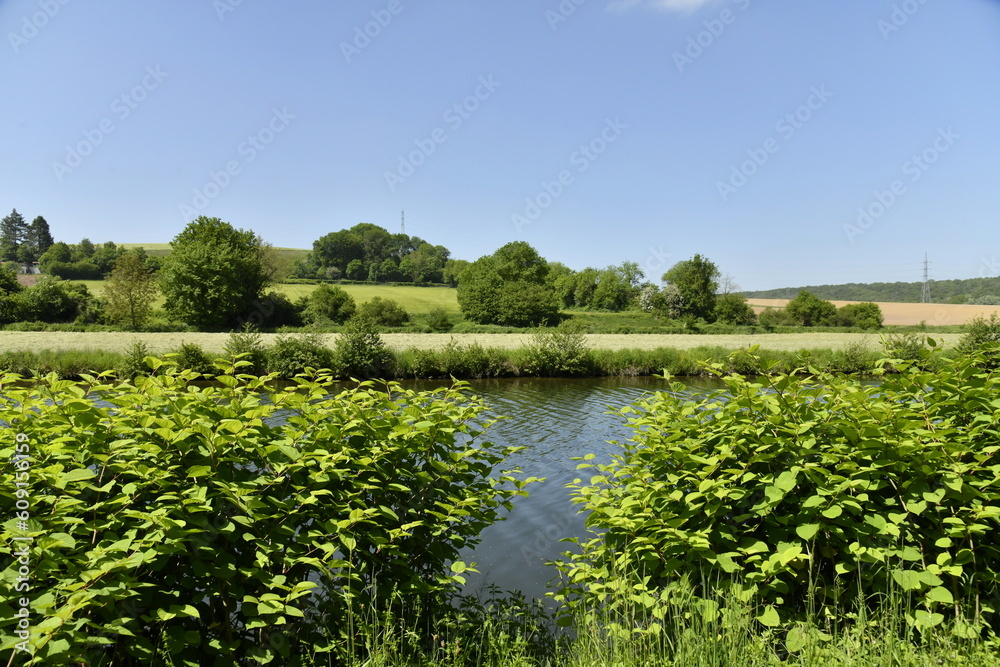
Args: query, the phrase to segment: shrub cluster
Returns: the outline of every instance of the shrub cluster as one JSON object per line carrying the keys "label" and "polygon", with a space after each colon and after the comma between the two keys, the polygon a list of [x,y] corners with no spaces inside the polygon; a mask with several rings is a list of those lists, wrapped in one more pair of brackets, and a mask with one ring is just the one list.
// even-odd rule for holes
{"label": "shrub cluster", "polygon": [[[9,479],[18,473],[32,502],[29,521],[32,614],[36,619],[30,641],[39,664],[304,664],[319,660],[342,665],[362,629],[353,624],[353,612],[431,615],[448,607],[467,567],[461,556],[531,482],[502,467],[513,450],[480,439],[484,404],[458,387],[426,393],[365,383],[332,397],[322,378],[268,393],[270,380],[221,375],[218,387],[192,387],[193,373],[166,369],[161,359],[144,360],[157,374],[130,384],[89,377],[85,385],[52,379],[19,389],[17,376],[0,376],[0,408],[8,425],[21,434],[0,445],[0,472]],[[12,650],[18,620],[9,608],[0,618],[5,650]],[[2,541],[13,545],[15,521],[0,525]],[[15,507],[15,484],[0,489],[5,505]],[[418,619],[411,625],[423,633],[429,626]],[[25,446],[31,459],[14,456]],[[420,642],[431,647],[429,632]]]}
{"label": "shrub cluster", "polygon": [[752,381],[738,374],[724,378],[728,390],[694,401],[679,384],[621,411],[636,433],[609,465],[585,464],[594,476],[571,484],[575,502],[588,512],[588,523],[600,536],[583,543],[583,552],[560,565],[568,581],[582,584],[562,590],[562,599],[601,600],[613,577],[623,577],[635,600],[662,599],[684,578],[702,600],[739,599],[757,607],[756,621],[770,627],[832,614],[845,623],[888,597],[907,597],[905,623],[922,632],[947,622],[962,637],[1000,629],[1000,546],[992,537],[1000,527],[1000,501],[996,397],[1000,391],[1000,377],[982,368],[982,357],[974,355],[940,365],[935,373],[904,363],[878,385],[815,371],[810,378],[773,373]]}

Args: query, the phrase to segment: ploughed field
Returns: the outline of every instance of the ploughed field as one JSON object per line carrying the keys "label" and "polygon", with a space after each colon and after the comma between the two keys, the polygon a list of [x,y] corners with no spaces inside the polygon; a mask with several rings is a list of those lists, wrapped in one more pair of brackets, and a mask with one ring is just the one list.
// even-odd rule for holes
{"label": "ploughed field", "polygon": [[[952,304],[877,302],[883,313],[885,325],[918,325],[923,322],[930,326],[963,325],[978,316],[987,317],[995,313],[1000,315],[1000,306]],[[766,307],[775,308],[784,307],[789,301],[785,299],[764,299],[752,298],[747,301],[760,314]],[[859,303],[856,301],[831,301],[837,308],[850,303]]]}
{"label": "ploughed field", "polygon": [[[672,348],[685,349],[707,346],[736,350],[758,344],[764,349],[793,351],[803,349],[842,349],[852,342],[862,342],[873,348],[879,348],[879,335],[859,333],[792,333],[772,334],[762,333],[742,335],[678,334],[587,334],[586,339],[589,347],[603,350]],[[144,341],[151,352],[165,352],[177,349],[184,343],[195,343],[208,352],[221,353],[230,335],[223,333],[25,332],[0,330],[0,350],[102,350],[112,352],[124,352],[134,341]],[[483,347],[514,349],[531,342],[531,334],[453,334],[391,333],[381,336],[392,349],[441,349],[453,339],[464,346],[478,342]],[[963,334],[931,334],[947,347],[957,343]],[[278,334],[262,334],[265,344],[272,344]],[[327,343],[332,345],[339,334],[325,334]]]}

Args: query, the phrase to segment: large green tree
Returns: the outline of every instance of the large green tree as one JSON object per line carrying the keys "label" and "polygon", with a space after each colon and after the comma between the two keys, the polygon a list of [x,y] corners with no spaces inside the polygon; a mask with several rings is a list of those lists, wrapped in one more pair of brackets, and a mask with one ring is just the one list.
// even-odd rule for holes
{"label": "large green tree", "polygon": [[788,302],[785,308],[785,312],[800,325],[805,326],[834,325],[836,321],[837,309],[831,302],[821,299],[808,291],[802,290],[796,297]]}
{"label": "large green tree", "polygon": [[105,284],[104,296],[107,315],[113,321],[127,325],[134,329],[139,329],[149,317],[157,292],[156,280],[153,271],[147,263],[144,251],[140,248],[125,253],[118,258]]}
{"label": "large green tree", "polygon": [[235,228],[219,219],[201,216],[190,224],[171,241],[172,250],[160,273],[160,287],[166,298],[165,309],[169,315],[186,323],[203,327],[229,327],[253,315],[277,268],[272,249],[255,232]]}
{"label": "large green tree", "polygon": [[25,245],[29,248],[30,257],[30,261],[38,261],[41,255],[45,253],[54,243],[48,223],[43,216],[37,216],[27,228],[26,233]]}
{"label": "large green tree", "polygon": [[23,261],[19,256],[19,248],[26,242],[28,226],[22,215],[14,208],[11,213],[0,220],[0,261]]}
{"label": "large green tree", "polygon": [[525,327],[552,323],[558,316],[558,308],[553,288],[547,283],[548,263],[528,244],[522,241],[515,241],[504,246],[491,255],[482,257],[467,267],[462,274],[458,289],[458,302],[466,319],[481,324],[490,324]]}
{"label": "large green tree", "polygon": [[691,316],[713,322],[720,273],[716,265],[708,259],[697,254],[692,258],[677,263],[661,277],[664,282],[675,287],[679,293],[682,301],[680,312],[681,316]]}

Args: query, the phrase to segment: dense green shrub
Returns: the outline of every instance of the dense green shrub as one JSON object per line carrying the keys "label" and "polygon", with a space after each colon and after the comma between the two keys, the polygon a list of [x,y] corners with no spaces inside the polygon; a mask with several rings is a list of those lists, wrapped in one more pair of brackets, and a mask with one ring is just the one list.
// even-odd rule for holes
{"label": "dense green shrub", "polygon": [[753,325],[757,323],[757,316],[753,309],[748,303],[746,297],[737,293],[720,294],[716,299],[714,310],[715,320],[724,324],[743,325]]}
{"label": "dense green shrub", "polygon": [[375,297],[369,301],[362,304],[357,310],[357,317],[371,321],[378,326],[389,327],[398,327],[404,325],[410,318],[406,310],[394,300],[380,297]]}
{"label": "dense green shrub", "polygon": [[562,328],[551,331],[541,330],[533,334],[532,341],[521,350],[519,357],[525,374],[545,377],[580,376],[591,374],[594,366],[593,355],[587,346],[584,334],[569,328]]}
{"label": "dense green shrub", "polygon": [[385,378],[392,365],[392,355],[379,335],[375,324],[362,315],[351,320],[336,341],[334,351],[338,371],[346,376],[359,379],[376,378]]}
{"label": "dense green shrub", "polygon": [[[434,647],[430,618],[444,617],[467,568],[461,551],[476,544],[483,529],[501,518],[529,482],[500,467],[515,450],[481,440],[484,404],[459,388],[429,392],[365,385],[331,396],[327,381],[300,381],[284,390],[268,392],[273,377],[244,383],[234,376],[222,376],[219,387],[193,387],[194,374],[161,368],[162,360],[149,359],[157,374],[134,383],[113,384],[92,376],[86,384],[49,379],[24,389],[14,375],[1,377],[0,410],[11,430],[0,446],[0,474],[21,481],[31,508],[24,532],[11,519],[0,525],[0,540],[14,546],[16,537],[29,536],[32,664],[151,665],[362,664],[366,658],[359,618],[407,617],[421,648]],[[17,621],[8,595],[0,621],[4,652],[13,651]],[[15,483],[0,488],[5,508],[15,508]]]}
{"label": "dense green shrub", "polygon": [[442,308],[433,308],[427,315],[427,321],[428,325],[433,332],[446,332],[451,330],[454,325],[450,318],[449,314]]}
{"label": "dense green shrub", "polygon": [[42,278],[37,284],[18,293],[18,315],[21,320],[53,323],[74,321],[86,306],[91,297],[85,285],[66,282],[52,278]]}
{"label": "dense green shrub", "polygon": [[84,260],[77,262],[59,262],[55,261],[50,263],[46,266],[46,273],[53,276],[66,280],[100,280],[104,278],[104,272],[99,266],[88,260]]}
{"label": "dense green shrub", "polygon": [[583,543],[583,552],[561,565],[570,585],[559,594],[565,600],[599,601],[617,584],[648,609],[685,577],[701,599],[733,598],[756,605],[760,624],[774,626],[814,615],[844,623],[888,596],[907,597],[904,621],[920,631],[952,621],[959,636],[976,636],[985,628],[1000,629],[1000,544],[993,538],[1000,527],[1000,471],[996,396],[1000,394],[1000,377],[979,368],[975,357],[955,360],[932,373],[909,364],[877,385],[817,371],[812,378],[769,374],[754,382],[738,375],[724,378],[728,390],[695,400],[678,384],[620,411],[636,434],[610,464],[591,466],[587,477],[569,486],[598,536]]}
{"label": "dense green shrub", "polygon": [[961,354],[972,354],[982,351],[985,362],[992,368],[996,368],[1000,363],[1000,317],[994,312],[988,319],[982,316],[974,318],[967,325],[968,331],[959,342],[958,349]]}
{"label": "dense green shrub", "polygon": [[356,304],[354,300],[346,291],[339,287],[325,284],[319,286],[306,298],[304,316],[305,321],[315,324],[323,324],[328,323],[343,324],[356,313]]}
{"label": "dense green shrub", "polygon": [[120,359],[117,371],[119,376],[128,379],[133,379],[141,375],[145,375],[149,373],[151,369],[146,360],[150,353],[147,345],[142,340],[134,340],[123,353]]}
{"label": "dense green shrub", "polygon": [[284,294],[272,291],[265,294],[253,304],[252,310],[247,317],[241,319],[241,326],[248,324],[264,328],[275,329],[282,327],[297,327],[303,325],[303,310],[298,304],[294,303]]}
{"label": "dense green shrub", "polygon": [[304,333],[295,335],[278,335],[273,345],[266,350],[266,363],[267,371],[285,379],[290,379],[311,369],[317,370],[334,368],[334,356],[332,351],[326,344],[322,336],[315,333]]}
{"label": "dense green shrub", "polygon": [[818,298],[810,292],[803,290],[794,298],[787,303],[784,309],[788,316],[797,324],[803,326],[826,326],[835,324],[837,309],[831,302]]}
{"label": "dense green shrub", "polygon": [[267,353],[260,332],[253,325],[245,325],[240,332],[231,332],[223,349],[227,358],[234,359],[239,356],[241,364],[238,372],[256,375],[264,374],[267,364]]}
{"label": "dense green shrub", "polygon": [[459,281],[457,298],[465,319],[478,324],[523,327],[546,325],[557,322],[559,313],[555,289],[546,280],[549,270],[548,263],[528,244],[522,241],[516,241],[507,244],[490,255],[482,257],[465,268]]}
{"label": "dense green shrub", "polygon": [[189,370],[204,375],[208,375],[216,373],[213,364],[213,360],[199,345],[192,343],[182,343],[179,349],[171,356],[167,356],[169,360],[175,362],[180,370]]}
{"label": "dense green shrub", "polygon": [[836,326],[849,327],[857,327],[863,329],[878,329],[882,327],[884,319],[880,307],[875,303],[867,302],[852,304],[847,304],[837,309],[835,319]]}

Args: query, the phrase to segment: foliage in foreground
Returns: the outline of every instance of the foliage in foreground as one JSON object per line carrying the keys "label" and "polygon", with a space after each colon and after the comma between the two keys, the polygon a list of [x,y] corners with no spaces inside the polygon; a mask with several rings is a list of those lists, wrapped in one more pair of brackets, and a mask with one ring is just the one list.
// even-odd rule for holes
{"label": "foliage in foreground", "polygon": [[697,401],[689,397],[679,384],[621,411],[637,434],[608,465],[591,466],[593,477],[571,484],[577,504],[590,513],[588,523],[600,535],[583,544],[583,553],[560,565],[564,576],[582,589],[565,588],[559,596],[563,601],[599,605],[616,586],[634,590],[639,602],[649,602],[671,593],[679,577],[688,577],[699,599],[735,599],[756,607],[756,622],[768,627],[783,627],[815,616],[821,619],[859,617],[869,606],[898,593],[905,596],[903,622],[920,632],[946,624],[959,637],[977,637],[1000,628],[1000,546],[993,537],[1000,526],[1000,439],[1000,376],[983,368],[984,357],[977,353],[941,366],[933,373],[899,360],[883,360],[901,372],[885,376],[879,385],[809,369],[810,376],[768,375],[754,381],[737,374],[723,378],[728,389]]}
{"label": "foliage in foreground", "polygon": [[[0,407],[5,423],[28,444],[30,458],[18,463],[12,437],[0,444],[0,471],[6,480],[21,472],[30,504],[30,524],[24,534],[13,519],[3,524],[0,539],[9,544],[16,535],[32,537],[30,553],[33,664],[103,663],[113,656],[115,665],[186,664],[248,665],[275,660],[288,666],[336,656],[357,643],[359,629],[350,622],[359,608],[394,613],[380,602],[400,599],[430,617],[446,606],[468,567],[459,556],[532,480],[515,479],[516,470],[498,469],[515,448],[499,447],[480,439],[485,406],[459,386],[426,393],[364,383],[333,396],[322,378],[267,393],[273,376],[261,379],[231,373],[218,376],[219,387],[193,387],[194,373],[169,371],[152,356],[145,361],[160,373],[125,384],[88,376],[84,385],[50,378],[23,389],[14,375],[0,377]],[[1,650],[10,651],[18,640],[12,600],[0,600]],[[16,486],[7,483],[0,491],[3,506],[13,515]],[[12,558],[3,573],[6,590],[14,590],[18,565]]]}

